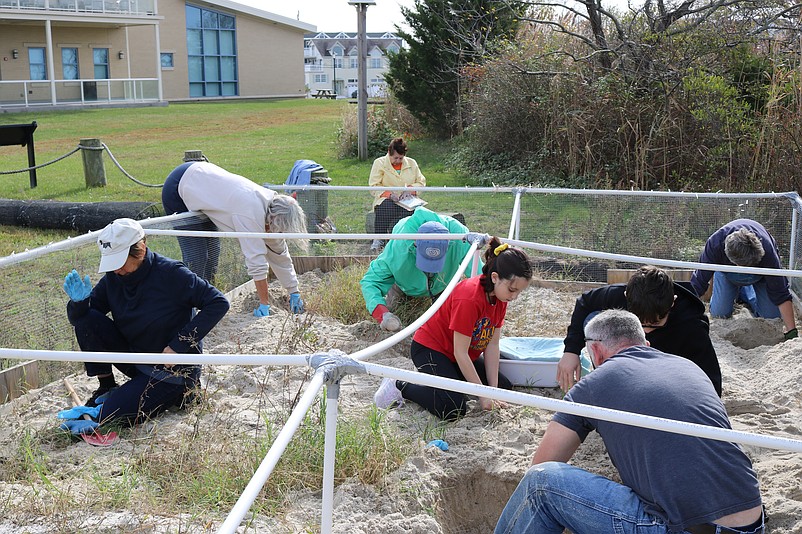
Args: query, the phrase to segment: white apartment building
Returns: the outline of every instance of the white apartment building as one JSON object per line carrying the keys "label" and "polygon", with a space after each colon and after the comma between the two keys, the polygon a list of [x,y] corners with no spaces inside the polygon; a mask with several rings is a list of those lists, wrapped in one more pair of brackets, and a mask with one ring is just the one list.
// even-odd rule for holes
{"label": "white apartment building", "polygon": [[[338,97],[355,98],[358,87],[358,62],[357,33],[340,32],[335,34],[321,32],[304,34],[304,64],[305,80],[308,93],[313,95],[320,90],[333,90]],[[404,41],[392,32],[383,33],[367,33],[367,84],[369,97],[380,97],[384,95],[386,87],[384,76],[388,69],[388,56],[400,51]]]}

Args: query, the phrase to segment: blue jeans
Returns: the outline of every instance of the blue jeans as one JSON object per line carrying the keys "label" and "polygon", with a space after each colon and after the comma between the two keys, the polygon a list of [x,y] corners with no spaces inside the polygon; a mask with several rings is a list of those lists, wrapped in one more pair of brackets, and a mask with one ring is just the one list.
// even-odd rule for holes
{"label": "blue jeans", "polygon": [[576,534],[594,534],[612,532],[619,534],[666,534],[668,530],[662,519],[645,513],[643,503],[630,488],[584,470],[564,463],[546,462],[530,468],[508,501],[495,528],[495,534],[522,534],[527,533],[550,534],[562,534],[565,528]]}
{"label": "blue jeans", "polygon": [[[668,534],[668,528],[661,518],[645,513],[643,501],[628,487],[571,465],[558,462],[546,462],[530,468],[508,501],[495,528],[495,534],[562,534],[566,528],[574,534],[614,533],[619,534]],[[748,532],[718,526],[714,527],[716,533],[760,534],[764,531],[762,525],[756,529]]]}
{"label": "blue jeans", "polygon": [[[204,238],[180,236],[177,239],[182,252],[182,261],[190,270],[205,280],[212,282],[217,270],[220,254],[220,238]],[[183,175],[193,162],[186,162],[175,168],[168,176],[162,188],[162,201],[166,216],[175,213],[185,213],[189,210],[178,193],[178,186]],[[199,222],[183,224],[175,228],[182,230],[214,231],[218,228],[210,221],[201,221]]]}
{"label": "blue jeans", "polygon": [[713,290],[710,302],[710,313],[712,317],[731,317],[733,313],[735,300],[740,296],[743,301],[747,303],[753,316],[764,318],[780,318],[780,312],[778,306],[772,303],[768,296],[765,277],[758,275],[748,275],[737,273],[731,273],[715,272],[713,278]]}

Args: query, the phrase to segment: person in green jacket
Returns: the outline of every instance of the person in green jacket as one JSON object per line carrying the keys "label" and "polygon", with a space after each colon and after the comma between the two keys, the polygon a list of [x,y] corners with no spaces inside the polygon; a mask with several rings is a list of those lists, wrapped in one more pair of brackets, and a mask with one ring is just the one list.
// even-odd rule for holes
{"label": "person in green jacket", "polygon": [[[429,297],[433,300],[441,293],[454,275],[471,246],[471,240],[456,241],[420,239],[416,241],[404,240],[391,240],[378,257],[372,261],[360,284],[367,309],[383,329],[391,332],[400,330],[401,323],[398,317],[391,312],[398,297],[402,295],[413,297]],[[393,228],[392,234],[439,233],[468,234],[468,228],[452,217],[438,214],[420,206],[410,216],[400,220]],[[472,273],[472,263],[465,272]],[[484,265],[479,259],[478,270]]]}

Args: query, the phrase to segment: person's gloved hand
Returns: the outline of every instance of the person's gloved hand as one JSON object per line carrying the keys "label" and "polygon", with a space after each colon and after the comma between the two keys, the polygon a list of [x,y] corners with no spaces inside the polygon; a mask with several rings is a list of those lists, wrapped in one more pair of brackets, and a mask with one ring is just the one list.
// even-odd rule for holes
{"label": "person's gloved hand", "polygon": [[787,340],[786,341],[791,339],[798,338],[798,332],[797,328],[794,328],[784,333],[784,340]]}
{"label": "person's gloved hand", "polygon": [[474,232],[468,232],[464,238],[466,242],[471,243],[477,242],[477,248],[481,248],[485,246],[489,242],[490,238],[489,234],[485,234]]}
{"label": "person's gloved hand", "polygon": [[66,410],[59,411],[57,415],[58,419],[80,419],[85,414],[95,419],[97,418],[100,412],[102,404],[100,404],[93,407],[83,406],[75,406]]}
{"label": "person's gloved hand", "polygon": [[64,290],[69,297],[71,301],[76,302],[82,301],[89,297],[92,287],[89,276],[87,274],[82,280],[77,271],[74,269],[66,275],[63,287]]}
{"label": "person's gloved hand", "polygon": [[87,434],[93,434],[99,426],[99,423],[90,420],[80,419],[72,420],[63,421],[58,428],[69,431],[74,435]]}
{"label": "person's gloved hand", "polygon": [[395,332],[401,329],[401,321],[396,315],[388,311],[383,313],[382,318],[380,325],[380,328],[386,331]]}
{"label": "person's gloved hand", "polygon": [[409,192],[402,192],[399,196],[399,200],[404,200],[412,198],[414,196],[413,193]]}
{"label": "person's gloved hand", "polygon": [[395,192],[391,192],[388,198],[389,198],[391,201],[396,202],[401,199],[400,198],[399,195]]}
{"label": "person's gloved hand", "polygon": [[301,298],[300,293],[291,293],[290,296],[290,309],[293,314],[300,314],[304,312],[304,304]]}
{"label": "person's gloved hand", "polygon": [[259,304],[259,306],[254,310],[253,315],[256,317],[265,317],[270,315],[270,305],[268,304]]}

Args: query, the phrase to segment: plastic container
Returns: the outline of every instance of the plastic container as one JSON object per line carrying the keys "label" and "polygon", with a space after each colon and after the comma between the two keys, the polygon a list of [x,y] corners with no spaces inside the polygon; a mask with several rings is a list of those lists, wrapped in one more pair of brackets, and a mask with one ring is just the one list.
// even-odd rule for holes
{"label": "plastic container", "polygon": [[[511,381],[514,386],[535,387],[558,387],[557,376],[557,366],[564,352],[563,338],[521,337],[509,337],[500,339],[500,351],[501,355],[499,371]],[[580,358],[583,370],[583,376],[591,371],[590,361],[583,348]]]}

